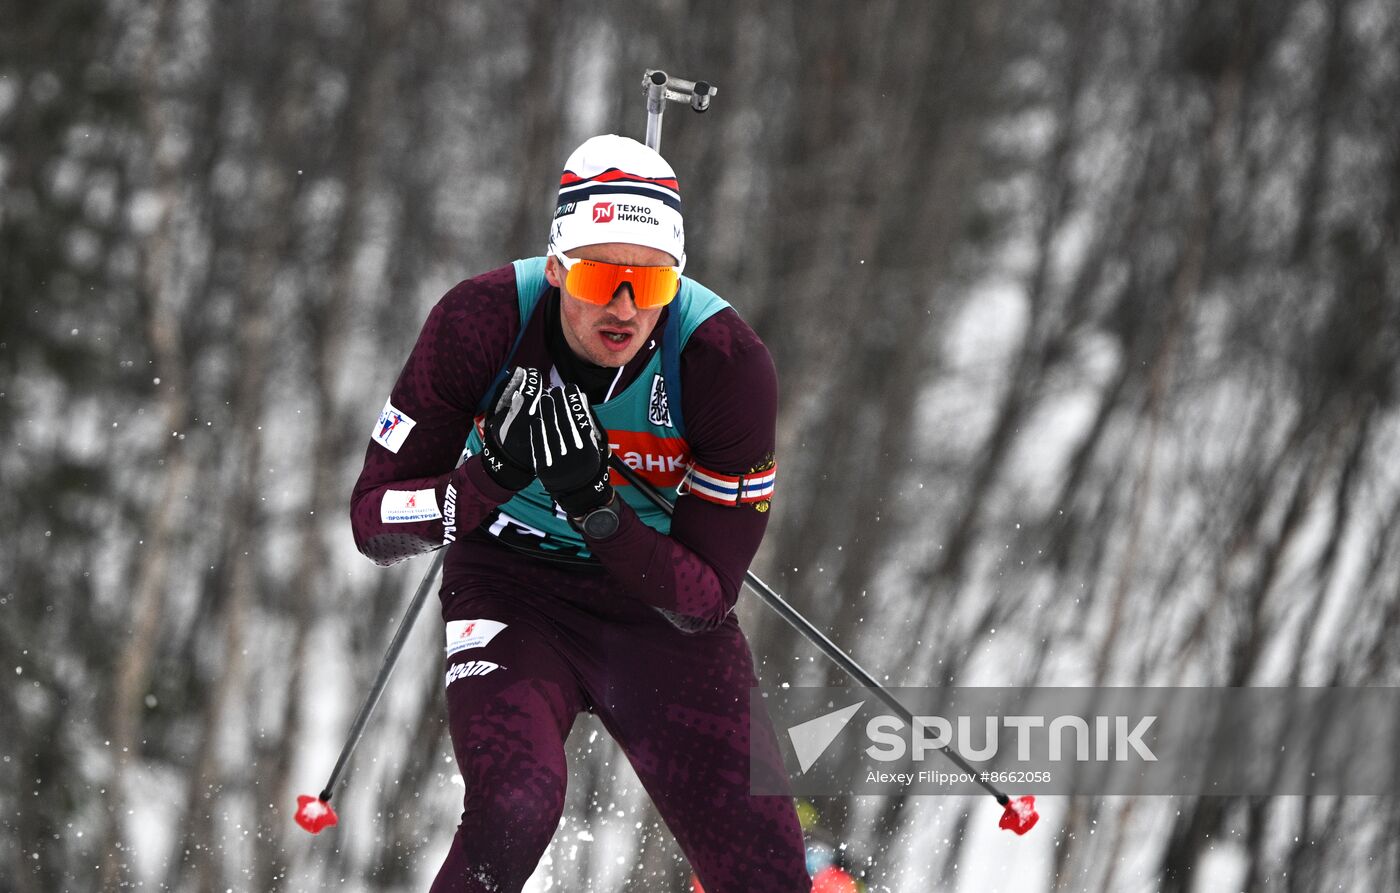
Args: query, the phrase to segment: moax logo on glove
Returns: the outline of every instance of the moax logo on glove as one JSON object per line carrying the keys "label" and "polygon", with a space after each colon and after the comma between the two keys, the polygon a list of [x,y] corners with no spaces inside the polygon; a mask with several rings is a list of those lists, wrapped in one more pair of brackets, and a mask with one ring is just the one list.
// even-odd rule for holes
{"label": "moax logo on glove", "polygon": [[506,628],[507,624],[487,619],[447,621],[446,626],[446,655],[450,656],[464,650],[485,646],[500,632]]}
{"label": "moax logo on glove", "polygon": [[[1051,762],[1126,761],[1134,755],[1143,762],[1157,762],[1157,756],[1142,739],[1158,716],[1097,716],[1086,718],[1072,715],[1051,717],[1029,715],[985,716],[977,717],[983,726],[974,733],[974,717],[915,716],[913,726],[905,730],[905,721],[897,716],[883,714],[871,718],[865,725],[866,738],[872,742],[863,752],[879,762],[894,762],[909,758],[917,762],[926,759],[931,752],[951,746],[970,762],[994,760],[1000,747],[1000,728],[1015,729],[1016,759],[1023,762],[1032,760],[1032,753]],[[788,728],[788,735],[798,759],[800,771],[804,774],[828,748],[863,705],[863,701]]]}
{"label": "moax logo on glove", "polygon": [[499,664],[490,661],[478,660],[451,665],[446,673],[445,686],[449,686],[459,679],[474,676],[482,676],[501,668]]}
{"label": "moax logo on glove", "polygon": [[596,441],[596,431],[593,427],[590,412],[583,400],[582,394],[576,391],[571,391],[568,396],[569,407],[574,417],[575,433],[576,439],[580,431],[587,427]]}

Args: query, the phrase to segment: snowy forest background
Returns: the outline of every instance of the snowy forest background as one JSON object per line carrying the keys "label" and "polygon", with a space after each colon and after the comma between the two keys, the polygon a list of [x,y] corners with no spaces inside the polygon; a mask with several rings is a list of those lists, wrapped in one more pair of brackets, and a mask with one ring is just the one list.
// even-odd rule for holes
{"label": "snowy forest background", "polygon": [[[453,3],[431,0],[0,0],[0,851],[0,890],[425,890],[461,810],[440,701],[440,620],[423,618],[336,801],[343,825],[312,839],[290,821],[295,794],[318,791],[426,559],[381,571],[353,550],[345,511],[371,426],[429,308],[456,281],[543,250],[559,166],[576,143],[599,131],[643,135],[642,70],[654,66],[721,87],[707,117],[672,107],[663,145],[683,184],[694,275],[731,299],[771,346],[783,383],[779,491],[757,571],[884,680],[903,685],[1398,685],[1400,668],[1400,6],[1388,0],[1020,0],[842,3]],[[1400,882],[1400,804],[1385,798],[1045,798],[1041,826],[1023,840],[997,830],[990,797],[818,800],[821,818],[874,890],[1394,889]],[[681,891],[689,869],[602,727],[585,715],[575,726],[569,808],[531,891]],[[740,600],[765,685],[845,683],[811,648],[747,594]]]}

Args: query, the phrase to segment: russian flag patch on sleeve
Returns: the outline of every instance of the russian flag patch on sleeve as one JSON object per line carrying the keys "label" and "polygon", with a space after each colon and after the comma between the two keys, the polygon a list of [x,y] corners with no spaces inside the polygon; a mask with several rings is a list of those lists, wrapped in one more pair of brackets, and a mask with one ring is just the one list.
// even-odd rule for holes
{"label": "russian flag patch on sleeve", "polygon": [[743,474],[727,474],[711,471],[698,465],[693,465],[677,492],[691,494],[714,503],[733,506],[751,504],[760,511],[766,511],[774,490],[776,475],[776,462],[770,461],[765,466]]}

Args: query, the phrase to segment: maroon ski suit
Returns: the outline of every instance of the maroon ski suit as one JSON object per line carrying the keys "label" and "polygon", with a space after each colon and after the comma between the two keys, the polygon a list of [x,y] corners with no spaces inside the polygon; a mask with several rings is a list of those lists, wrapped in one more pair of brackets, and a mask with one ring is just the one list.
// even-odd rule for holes
{"label": "maroon ski suit", "polygon": [[[514,273],[510,265],[456,285],[431,312],[374,432],[352,500],[352,525],[359,550],[384,565],[449,544],[440,599],[449,637],[446,699],[455,754],[466,788],[463,818],[432,891],[520,891],[552,837],[564,809],[567,735],[579,711],[594,712],[619,744],[703,883],[711,893],[794,893],[809,890],[802,837],[791,798],[749,795],[750,765],[786,778],[771,722],[749,720],[749,689],[757,684],[752,656],[732,609],[743,577],[765,530],[767,505],[721,505],[690,494],[678,497],[670,535],[659,534],[620,501],[621,527],[605,541],[588,540],[593,561],[564,563],[526,544],[491,534],[498,507],[513,495],[488,477],[478,455],[457,464],[476,412],[506,363],[556,371],[566,382],[598,373],[567,351],[559,331],[557,291],[543,298],[528,321],[519,320]],[[691,458],[702,468],[725,475],[747,474],[773,462],[777,391],[774,368],[764,344],[731,308],[711,316],[692,334],[681,356],[682,406]],[[628,387],[658,347],[654,337],[623,370],[613,389]]]}

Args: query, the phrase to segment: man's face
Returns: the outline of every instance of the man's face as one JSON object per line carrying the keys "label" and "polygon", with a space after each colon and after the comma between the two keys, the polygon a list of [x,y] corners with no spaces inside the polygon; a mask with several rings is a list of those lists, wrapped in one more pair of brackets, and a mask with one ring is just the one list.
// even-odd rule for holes
{"label": "man's face", "polygon": [[[562,326],[566,342],[576,355],[596,365],[607,367],[621,367],[633,358],[650,337],[663,308],[637,309],[630,285],[624,283],[605,307],[583,301],[569,293],[565,284],[566,271],[557,258],[549,256],[546,268],[547,282],[560,289]],[[667,253],[653,248],[623,243],[603,243],[583,247],[567,252],[568,257],[609,263],[642,266],[664,266],[676,264],[676,259]]]}

